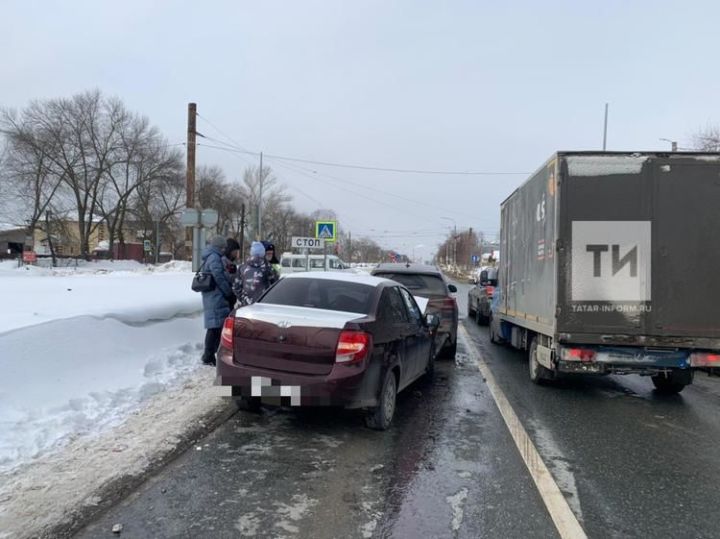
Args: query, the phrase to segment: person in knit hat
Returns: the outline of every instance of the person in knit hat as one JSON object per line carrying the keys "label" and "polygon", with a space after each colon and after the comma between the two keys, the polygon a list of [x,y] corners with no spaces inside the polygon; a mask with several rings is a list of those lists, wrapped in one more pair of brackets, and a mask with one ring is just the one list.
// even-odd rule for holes
{"label": "person in knit hat", "polygon": [[250,257],[243,265],[238,272],[233,286],[233,290],[241,306],[249,305],[257,301],[268,288],[277,281],[277,276],[270,265],[265,258],[265,249],[262,243],[258,241],[254,241],[251,245],[250,252]]}
{"label": "person in knit hat", "polygon": [[211,274],[215,285],[213,289],[202,293],[204,325],[206,332],[203,354],[201,360],[205,365],[214,365],[216,361],[215,355],[220,343],[221,332],[225,319],[231,311],[230,302],[233,295],[232,282],[226,271],[222,260],[227,240],[222,236],[215,236],[206,247],[202,254],[202,259],[201,271]]}

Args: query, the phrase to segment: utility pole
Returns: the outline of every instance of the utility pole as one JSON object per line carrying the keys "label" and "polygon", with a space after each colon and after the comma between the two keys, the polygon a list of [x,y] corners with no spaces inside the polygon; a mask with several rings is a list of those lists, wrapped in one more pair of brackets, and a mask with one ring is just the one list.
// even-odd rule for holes
{"label": "utility pole", "polygon": [[155,264],[159,264],[159,254],[161,242],[160,241],[160,221],[156,219],[155,225],[156,223],[155,240]]}
{"label": "utility pole", "polygon": [[604,125],[603,138],[603,151],[606,151],[607,134],[608,114],[608,110],[609,104],[607,103],[606,102],[605,107]]}
{"label": "utility pole", "polygon": [[240,247],[240,259],[242,262],[245,258],[244,249],[245,220],[245,204],[243,201],[241,208],[240,234],[240,239],[239,243]]}
{"label": "utility pole", "polygon": [[[186,183],[186,208],[194,208],[195,204],[195,178],[196,156],[196,125],[197,107],[196,103],[188,103],[187,154]],[[193,234],[194,228],[186,228],[186,246],[188,258],[192,260],[193,246]]]}
{"label": "utility pole", "polygon": [[259,179],[259,193],[257,206],[256,213],[257,222],[256,223],[256,240],[260,241],[262,237],[262,208],[263,186],[264,181],[263,166],[263,154],[264,153],[260,152]]}

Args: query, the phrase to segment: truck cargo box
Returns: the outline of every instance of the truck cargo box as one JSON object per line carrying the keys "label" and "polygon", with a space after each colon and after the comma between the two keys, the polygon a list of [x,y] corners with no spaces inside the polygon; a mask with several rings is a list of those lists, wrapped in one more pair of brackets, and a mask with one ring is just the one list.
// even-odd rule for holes
{"label": "truck cargo box", "polygon": [[720,349],[720,153],[671,153],[559,152],[501,204],[501,252],[500,275],[501,299],[497,312],[502,319],[523,328],[551,337],[555,343],[590,343],[606,345]]}

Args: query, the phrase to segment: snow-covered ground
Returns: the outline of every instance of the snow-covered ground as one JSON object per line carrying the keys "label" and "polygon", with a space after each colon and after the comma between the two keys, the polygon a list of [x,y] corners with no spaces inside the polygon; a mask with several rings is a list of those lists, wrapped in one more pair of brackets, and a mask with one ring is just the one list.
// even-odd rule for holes
{"label": "snow-covered ground", "polygon": [[172,263],[152,269],[133,262],[86,264],[77,268],[48,269],[28,266],[19,269],[14,262],[0,264],[0,431],[0,474],[55,449],[80,436],[97,434],[120,423],[150,396],[178,383],[199,367],[198,360],[203,333],[200,295],[189,290],[192,277],[188,263]]}
{"label": "snow-covered ground", "polygon": [[27,266],[18,268],[16,262],[0,262],[0,475],[0,537],[19,537],[56,524],[83,505],[97,503],[87,497],[123,475],[139,475],[151,460],[171,450],[186,431],[206,414],[224,409],[218,388],[213,387],[214,370],[199,365],[203,336],[201,296],[190,289],[192,273],[188,262],[173,262],[156,267],[127,262],[75,263],[58,268]]}

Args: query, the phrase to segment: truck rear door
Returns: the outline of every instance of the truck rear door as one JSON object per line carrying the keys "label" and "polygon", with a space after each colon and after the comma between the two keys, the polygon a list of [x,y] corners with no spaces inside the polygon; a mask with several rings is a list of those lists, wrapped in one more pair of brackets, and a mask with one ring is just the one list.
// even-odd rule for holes
{"label": "truck rear door", "polygon": [[652,161],[652,172],[654,177],[652,285],[652,310],[646,314],[645,331],[649,334],[659,334],[686,337],[720,337],[720,233],[720,158],[672,156]]}

